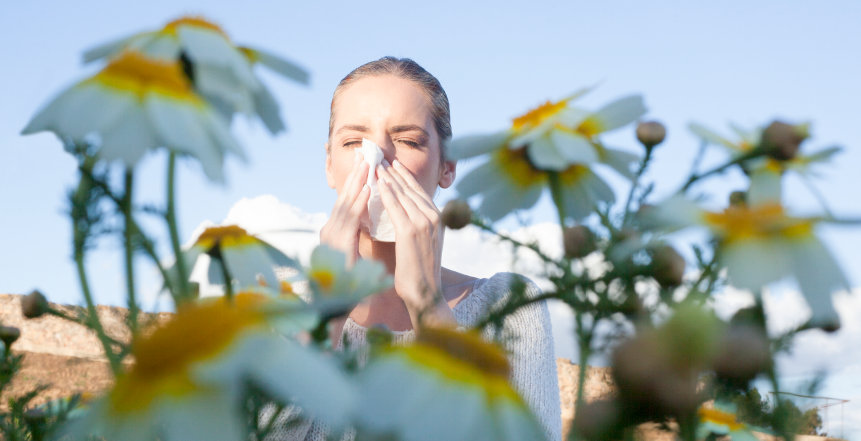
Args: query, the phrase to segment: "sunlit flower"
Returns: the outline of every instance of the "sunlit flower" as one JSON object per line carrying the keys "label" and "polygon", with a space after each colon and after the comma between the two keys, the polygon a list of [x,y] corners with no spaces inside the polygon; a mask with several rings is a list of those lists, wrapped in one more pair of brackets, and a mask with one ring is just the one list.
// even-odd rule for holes
{"label": "sunlit flower", "polygon": [[810,325],[833,329],[839,325],[839,318],[832,304],[831,295],[833,291],[848,287],[848,283],[834,258],[814,233],[815,226],[825,219],[810,217],[803,218],[788,215],[782,205],[774,204],[746,205],[742,204],[732,205],[720,212],[707,211],[680,197],[674,197],[649,212],[657,221],[668,226],[680,228],[695,225],[706,226],[717,239],[720,263],[727,268],[727,275],[733,285],[756,293],[765,285],[790,275],[794,276],[813,313]]}
{"label": "sunlit flower", "polygon": [[627,177],[631,177],[631,164],[638,159],[636,155],[605,147],[598,138],[600,134],[629,124],[644,114],[645,110],[640,96],[626,97],[609,104],[594,113],[570,106],[570,102],[588,90],[584,90],[558,102],[548,102],[514,119],[511,128],[494,134],[468,136],[451,141],[448,152],[453,159],[462,159],[490,153],[490,160],[466,176],[456,189],[465,198],[482,192],[484,200],[478,211],[493,220],[497,220],[514,209],[531,207],[538,199],[548,180],[548,172],[558,172],[565,188],[563,197],[566,215],[579,219],[588,215],[598,201],[611,203],[614,199],[612,190],[588,168],[597,163],[607,164]]}
{"label": "sunlit flower", "polygon": [[504,353],[497,347],[484,341],[476,334],[440,329],[422,329],[414,345],[382,348],[359,374],[358,380],[360,393],[363,401],[359,403],[357,430],[374,434],[386,434],[405,441],[432,440],[539,440],[547,437],[527,406],[509,384],[509,365]]}
{"label": "sunlit flower", "polygon": [[94,76],[79,83],[62,93],[37,114],[23,131],[23,135],[50,130],[63,140],[83,141],[90,135],[98,135],[98,156],[106,160],[121,160],[130,168],[148,151],[163,147],[198,158],[210,180],[223,181],[223,159],[227,151],[245,159],[242,149],[229,132],[227,122],[193,91],[178,62],[156,61],[134,52],[124,52]]}
{"label": "sunlit flower", "polygon": [[351,268],[347,268],[346,257],[344,253],[333,249],[325,245],[320,245],[313,250],[310,259],[310,267],[305,273],[312,291],[311,304],[318,309],[328,312],[339,311],[352,306],[359,302],[367,296],[378,293],[392,286],[392,278],[387,275],[384,265],[377,261],[358,259]]}
{"label": "sunlit flower", "polygon": [[84,60],[88,62],[106,57],[112,57],[126,49],[134,49],[155,58],[171,61],[182,61],[187,75],[191,78],[198,92],[227,115],[239,112],[250,115],[257,114],[273,134],[284,130],[277,104],[269,91],[255,75],[252,68],[253,64],[259,63],[279,74],[306,85],[310,76],[304,69],[293,63],[262,50],[235,45],[219,26],[200,17],[182,17],[169,23],[159,30],[140,33],[101,45],[84,53]]}
{"label": "sunlit flower", "polygon": [[190,271],[201,254],[208,254],[211,258],[208,273],[209,282],[215,284],[225,284],[225,271],[230,279],[238,282],[239,287],[243,289],[260,285],[262,280],[263,285],[273,288],[281,286],[273,268],[278,267],[287,267],[298,268],[298,264],[280,251],[257,237],[250,235],[241,227],[234,225],[209,227],[202,232],[190,249],[183,252],[186,270]]}
{"label": "sunlit flower", "polygon": [[758,441],[758,439],[747,425],[739,421],[736,412],[736,406],[733,404],[716,401],[713,408],[701,407],[698,411],[700,422],[697,431],[697,439],[706,439],[709,435],[714,434],[722,436],[729,436],[732,441]]}
{"label": "sunlit flower", "polygon": [[[840,147],[830,147],[809,155],[798,154],[787,160],[780,160],[770,156],[762,156],[743,162],[742,167],[750,177],[751,183],[747,198],[754,205],[761,203],[780,203],[782,194],[781,185],[781,177],[787,171],[794,171],[804,176],[811,175],[810,166],[819,163],[828,162],[832,156],[840,151]],[[735,159],[750,153],[760,146],[764,129],[746,130],[734,125],[730,125],[736,136],[738,141],[732,141],[703,126],[696,123],[691,123],[688,128],[705,142],[723,147],[730,153],[731,159]],[[807,132],[807,123],[795,127],[802,132]]]}
{"label": "sunlit flower", "polygon": [[87,439],[88,434],[123,440],[185,440],[189,439],[234,440],[243,438],[246,424],[241,408],[249,383],[264,390],[270,396],[285,403],[295,402],[312,415],[335,427],[343,427],[351,416],[355,398],[354,388],[340,369],[314,350],[269,331],[266,315],[260,307],[270,300],[266,296],[240,293],[231,301],[225,298],[210,299],[180,308],[173,319],[147,336],[133,342],[131,354],[135,361],[128,371],[118,377],[114,386],[104,397],[93,403],[85,415],[71,422],[65,431],[74,439]]}

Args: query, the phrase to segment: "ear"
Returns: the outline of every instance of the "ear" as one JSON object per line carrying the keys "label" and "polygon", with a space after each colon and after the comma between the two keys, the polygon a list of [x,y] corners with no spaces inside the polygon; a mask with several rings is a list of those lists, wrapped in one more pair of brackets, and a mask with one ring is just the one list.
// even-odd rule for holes
{"label": "ear", "polygon": [[456,169],[457,161],[447,161],[449,160],[443,162],[443,165],[441,170],[439,183],[439,187],[444,188],[449,188],[453,183],[456,177]]}
{"label": "ear", "polygon": [[326,164],[325,168],[327,180],[327,183],[332,190],[336,188],[334,176],[333,172],[332,159],[330,151],[330,146],[328,142],[324,145],[326,152]]}

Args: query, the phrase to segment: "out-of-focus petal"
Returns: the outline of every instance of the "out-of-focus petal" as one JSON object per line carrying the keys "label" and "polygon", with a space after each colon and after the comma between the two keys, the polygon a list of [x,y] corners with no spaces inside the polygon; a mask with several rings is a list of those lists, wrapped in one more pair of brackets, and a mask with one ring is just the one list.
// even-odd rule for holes
{"label": "out-of-focus petal", "polygon": [[575,133],[559,130],[555,130],[550,133],[550,139],[567,162],[569,164],[591,164],[599,160],[595,147],[588,139]]}
{"label": "out-of-focus petal", "polygon": [[793,273],[805,298],[813,313],[810,322],[812,326],[827,327],[835,327],[840,325],[840,318],[833,306],[832,295],[836,290],[849,290],[849,284],[839,266],[831,254],[819,240],[812,236],[802,240],[793,246],[791,256]]}
{"label": "out-of-focus petal", "polygon": [[713,144],[721,145],[733,151],[740,152],[740,150],[738,146],[725,138],[697,123],[689,123],[688,127],[690,131],[703,140]]}
{"label": "out-of-focus petal", "polygon": [[109,161],[117,159],[122,160],[126,166],[133,167],[148,150],[153,150],[162,145],[158,136],[154,133],[153,128],[142,108],[138,106],[132,106],[127,111],[124,117],[110,128],[103,131],[101,135],[101,145],[98,152],[99,156]]}
{"label": "out-of-focus petal", "polygon": [[293,80],[305,85],[309,85],[310,75],[303,67],[282,57],[277,56],[267,51],[256,48],[251,48],[246,46],[245,49],[252,51],[253,55],[257,62],[278,73],[285,77]]}
{"label": "out-of-focus petal", "polygon": [[457,160],[464,159],[489,153],[504,146],[506,142],[511,135],[509,131],[503,131],[488,135],[470,135],[457,138],[451,141],[447,147],[447,156],[453,160]]}
{"label": "out-of-focus petal", "polygon": [[547,135],[536,139],[527,147],[527,153],[532,164],[538,168],[544,170],[560,171],[567,168],[567,163],[565,159],[556,148]]}
{"label": "out-of-focus petal", "polygon": [[782,182],[782,174],[778,171],[767,168],[762,168],[754,171],[750,175],[750,185],[746,196],[747,204],[752,207],[768,204],[781,204]]}
{"label": "out-of-focus petal", "polygon": [[596,112],[593,117],[599,122],[603,131],[610,131],[622,127],[635,121],[647,112],[643,102],[642,96],[638,95],[631,95],[633,96],[624,97],[608,104]]}
{"label": "out-of-focus petal", "polygon": [[764,239],[756,240],[750,239],[728,244],[722,248],[720,260],[721,264],[727,268],[727,276],[733,286],[756,293],[767,284],[777,281],[788,275],[791,269],[791,262],[787,247],[778,241]]}
{"label": "out-of-focus petal", "polygon": [[255,111],[269,131],[274,135],[286,130],[286,126],[281,118],[278,104],[271,92],[265,85],[261,84],[261,87],[257,90],[253,96],[254,106]]}

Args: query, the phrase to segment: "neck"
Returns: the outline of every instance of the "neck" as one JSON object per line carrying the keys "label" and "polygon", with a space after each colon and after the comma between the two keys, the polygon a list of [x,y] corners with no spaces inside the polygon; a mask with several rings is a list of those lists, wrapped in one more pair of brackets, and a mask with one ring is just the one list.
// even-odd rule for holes
{"label": "neck", "polygon": [[384,264],[389,275],[394,275],[396,266],[396,254],[394,242],[382,242],[373,240],[367,232],[361,231],[359,238],[358,251],[362,259],[371,260],[375,260]]}

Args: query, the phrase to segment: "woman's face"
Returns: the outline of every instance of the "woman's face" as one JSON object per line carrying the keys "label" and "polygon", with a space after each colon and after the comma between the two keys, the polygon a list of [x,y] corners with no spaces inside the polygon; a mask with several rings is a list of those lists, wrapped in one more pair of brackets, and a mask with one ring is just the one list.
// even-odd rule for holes
{"label": "woman's face", "polygon": [[372,141],[382,149],[385,158],[390,164],[396,159],[411,172],[427,194],[433,196],[437,187],[448,188],[455,179],[455,163],[450,161],[441,162],[440,140],[435,128],[430,104],[426,95],[413,82],[390,75],[367,77],[359,80],[342,90],[336,102],[332,132],[327,149],[326,171],[328,184],[340,193],[347,176],[352,168],[356,149],[362,146],[362,137]]}

